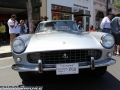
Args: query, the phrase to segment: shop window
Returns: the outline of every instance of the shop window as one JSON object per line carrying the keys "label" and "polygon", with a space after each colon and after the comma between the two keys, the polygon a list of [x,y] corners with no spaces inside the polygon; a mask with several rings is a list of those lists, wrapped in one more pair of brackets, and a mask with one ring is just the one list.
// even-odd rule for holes
{"label": "shop window", "polygon": [[79,10],[79,14],[84,14],[84,10]]}
{"label": "shop window", "polygon": [[85,10],[85,14],[88,15],[90,15],[90,11]]}
{"label": "shop window", "polygon": [[52,7],[51,12],[52,10],[52,20],[72,20],[72,13],[71,15],[72,11],[72,9],[73,8],[64,6],[52,4],[51,7]]}
{"label": "shop window", "polygon": [[52,12],[52,20],[71,20],[72,18],[71,14],[65,13]]}

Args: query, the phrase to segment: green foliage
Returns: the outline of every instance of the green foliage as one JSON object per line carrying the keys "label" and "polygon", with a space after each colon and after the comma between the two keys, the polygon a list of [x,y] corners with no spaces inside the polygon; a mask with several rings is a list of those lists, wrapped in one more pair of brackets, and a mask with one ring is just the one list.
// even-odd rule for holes
{"label": "green foliage", "polygon": [[114,7],[115,5],[115,7],[120,9],[120,0],[116,0],[113,5]]}
{"label": "green foliage", "polygon": [[[31,3],[34,4],[40,1],[38,0],[31,0]],[[35,13],[39,10],[37,8],[33,8],[32,12],[33,10],[33,13]]]}
{"label": "green foliage", "polygon": [[28,2],[28,0],[24,0],[27,2]]}

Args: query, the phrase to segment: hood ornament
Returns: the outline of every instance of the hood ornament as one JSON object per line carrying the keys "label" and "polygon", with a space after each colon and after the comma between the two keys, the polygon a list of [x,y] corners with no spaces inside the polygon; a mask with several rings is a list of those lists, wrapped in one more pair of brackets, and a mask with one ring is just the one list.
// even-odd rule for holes
{"label": "hood ornament", "polygon": [[64,53],[64,56],[63,54],[62,58],[67,59],[68,59],[68,57],[66,53]]}

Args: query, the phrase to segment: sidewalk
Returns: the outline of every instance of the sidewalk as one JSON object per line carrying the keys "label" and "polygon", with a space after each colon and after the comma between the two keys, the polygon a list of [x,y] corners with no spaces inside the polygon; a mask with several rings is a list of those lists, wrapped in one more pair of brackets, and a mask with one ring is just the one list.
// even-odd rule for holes
{"label": "sidewalk", "polygon": [[10,45],[8,44],[6,45],[2,45],[0,48],[0,58],[3,58],[12,56],[11,49]]}

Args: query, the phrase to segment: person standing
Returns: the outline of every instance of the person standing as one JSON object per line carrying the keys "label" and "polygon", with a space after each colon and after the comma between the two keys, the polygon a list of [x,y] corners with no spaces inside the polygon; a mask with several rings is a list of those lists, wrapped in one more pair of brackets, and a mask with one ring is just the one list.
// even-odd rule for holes
{"label": "person standing", "polygon": [[115,45],[114,54],[119,55],[120,53],[119,54],[120,46],[120,12],[117,12],[115,17],[112,19],[111,24],[111,28],[112,26],[111,31],[113,36],[115,40]]}
{"label": "person standing", "polygon": [[93,26],[94,25],[91,25],[89,31],[90,32],[94,32],[95,30]]}
{"label": "person standing", "polygon": [[3,22],[0,22],[0,32],[2,40],[5,45],[6,42],[6,28],[4,24],[3,26]]}
{"label": "person standing", "polygon": [[10,44],[11,46],[12,42],[16,36],[16,31],[17,25],[18,23],[16,19],[16,15],[14,13],[8,21],[8,24],[10,37]]}
{"label": "person standing", "polygon": [[39,23],[43,21],[44,21],[43,15],[42,17],[41,15]]}
{"label": "person standing", "polygon": [[10,37],[9,32],[9,28],[6,21],[4,21],[4,24],[6,28],[6,39],[8,39]]}
{"label": "person standing", "polygon": [[25,30],[24,21],[25,20],[20,20],[20,35],[26,34]]}
{"label": "person standing", "polygon": [[28,34],[28,30],[27,21],[24,21],[25,31],[26,34]]}
{"label": "person standing", "polygon": [[35,19],[33,26],[33,30],[34,30],[33,32],[34,34],[37,27],[38,24],[36,20]]}
{"label": "person standing", "polygon": [[48,17],[46,15],[44,18],[44,21],[47,21],[48,19]]}
{"label": "person standing", "polygon": [[78,28],[81,30],[83,30],[82,26],[82,22],[80,20],[78,23]]}
{"label": "person standing", "polygon": [[100,26],[100,28],[101,28],[103,32],[108,33],[112,32],[111,31],[111,25],[110,25],[112,17],[113,17],[113,14],[112,13],[108,13],[108,15],[102,19]]}

